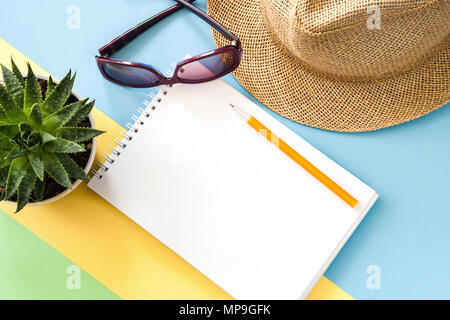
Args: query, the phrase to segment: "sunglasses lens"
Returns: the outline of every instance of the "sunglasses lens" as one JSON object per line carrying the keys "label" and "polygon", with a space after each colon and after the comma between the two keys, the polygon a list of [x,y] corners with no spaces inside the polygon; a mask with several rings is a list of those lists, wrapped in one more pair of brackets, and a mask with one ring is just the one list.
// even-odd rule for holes
{"label": "sunglasses lens", "polygon": [[227,52],[207,57],[188,63],[184,65],[178,70],[177,74],[178,78],[186,80],[206,80],[214,78],[227,72],[232,70],[236,63],[233,53]]}
{"label": "sunglasses lens", "polygon": [[109,63],[104,63],[103,68],[104,72],[111,78],[117,81],[126,85],[132,85],[141,86],[150,85],[154,85],[159,84],[160,80],[158,76],[152,72],[146,69],[136,67],[117,64]]}

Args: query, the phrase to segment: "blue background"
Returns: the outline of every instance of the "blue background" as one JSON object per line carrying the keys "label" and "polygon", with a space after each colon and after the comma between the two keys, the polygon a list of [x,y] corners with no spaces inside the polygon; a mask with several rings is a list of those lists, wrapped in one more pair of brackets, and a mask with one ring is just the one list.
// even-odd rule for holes
{"label": "blue background", "polygon": [[[285,119],[271,112],[278,119],[324,153],[364,181],[380,194],[380,198],[328,270],[326,276],[357,299],[425,298],[450,299],[450,169],[450,108],[444,107],[415,121],[375,132],[354,134],[329,132],[304,126]],[[70,0],[15,0],[2,4],[2,18],[0,22],[0,36],[52,74],[61,79],[70,68],[77,71],[76,91],[84,97],[94,97],[97,101],[96,106],[117,122],[124,125],[149,92],[149,89],[130,89],[111,84],[101,77],[94,60],[98,48],[132,26],[173,4],[173,0]],[[151,64],[165,71],[187,54],[193,55],[215,48],[208,25],[186,10],[182,10],[150,30],[114,56]],[[369,290],[365,284],[369,275],[366,271],[370,265],[378,265],[381,271],[381,289]],[[70,30],[67,26],[68,5],[78,5],[81,10],[81,29]],[[225,79],[240,91],[249,96],[231,75]],[[206,11],[206,0],[197,0],[196,5]]]}

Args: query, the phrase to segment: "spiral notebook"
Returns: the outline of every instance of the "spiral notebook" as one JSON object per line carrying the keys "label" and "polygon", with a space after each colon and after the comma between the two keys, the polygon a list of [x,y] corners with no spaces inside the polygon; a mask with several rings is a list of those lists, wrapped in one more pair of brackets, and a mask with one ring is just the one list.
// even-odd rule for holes
{"label": "spiral notebook", "polygon": [[[216,80],[205,84],[164,86],[147,101],[125,133],[89,182],[91,188],[235,298],[240,299],[304,299],[374,203],[377,198],[376,192],[309,144],[222,80]],[[238,106],[256,118],[356,198],[360,203],[353,209],[244,122],[229,105],[231,103]]]}

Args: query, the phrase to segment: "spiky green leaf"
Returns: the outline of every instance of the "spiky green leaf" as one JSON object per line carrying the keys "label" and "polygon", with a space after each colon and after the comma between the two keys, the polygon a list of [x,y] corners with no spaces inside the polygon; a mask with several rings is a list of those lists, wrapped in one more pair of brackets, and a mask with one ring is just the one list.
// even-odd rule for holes
{"label": "spiky green leaf", "polygon": [[42,116],[41,109],[39,104],[34,104],[30,110],[29,119],[33,124],[39,128],[42,126]]}
{"label": "spiky green leaf", "polygon": [[15,145],[11,143],[10,138],[11,137],[5,136],[0,134],[0,151],[5,151],[3,152],[10,151],[14,146]]}
{"label": "spiky green leaf", "polygon": [[27,154],[27,156],[32,168],[40,180],[43,181],[44,177],[44,166],[41,152],[31,152]]}
{"label": "spiky green leaf", "polygon": [[50,93],[54,90],[55,86],[55,84],[52,77],[53,76],[49,76],[49,79],[47,84],[46,97],[50,95]]}
{"label": "spiky green leaf", "polygon": [[[20,72],[20,71],[15,64],[12,58],[11,59],[12,67],[14,74],[21,80],[23,87],[24,85],[24,81],[23,77]],[[0,108],[0,123],[9,123],[9,120],[7,116],[3,110],[3,108]]]}
{"label": "spiky green leaf", "polygon": [[28,131],[32,131],[33,129],[32,125],[26,122],[21,122],[20,124],[19,122],[18,128],[19,126],[19,131],[23,132]]}
{"label": "spiky green leaf", "polygon": [[4,86],[0,84],[0,105],[3,111],[7,118],[8,119],[0,119],[3,121],[10,123],[16,123],[25,120],[26,118],[21,108],[17,107],[17,106],[12,97],[9,93],[5,86]]}
{"label": "spiky green leaf", "polygon": [[8,175],[9,169],[9,167],[2,167],[4,168],[0,168],[0,187],[5,187]]}
{"label": "spiky green leaf", "polygon": [[39,152],[40,149],[42,144],[39,139],[39,134],[38,132],[34,132],[28,139],[27,142],[26,149],[31,152]]}
{"label": "spiky green leaf", "polygon": [[28,72],[27,77],[25,83],[24,108],[23,109],[26,114],[29,114],[30,110],[34,104],[42,104],[42,94],[40,85],[29,63],[28,66]]}
{"label": "spiky green leaf", "polygon": [[11,137],[19,133],[19,129],[17,125],[0,125],[0,134],[10,137]]}
{"label": "spiky green leaf", "polygon": [[[22,109],[24,104],[24,88],[22,84],[23,79],[21,75],[19,79],[16,75],[16,74],[11,71],[2,64],[1,63],[1,67],[3,75],[4,82],[6,87],[8,91],[15,103],[17,107],[17,108]],[[22,81],[19,80],[22,79]]]}
{"label": "spiky green leaf", "polygon": [[10,122],[10,121],[6,114],[3,110],[3,109],[0,104],[0,125],[9,124]]}
{"label": "spiky green leaf", "polygon": [[9,151],[0,151],[0,168],[8,167],[10,165],[11,161],[11,159],[7,159],[8,153],[9,155]]}
{"label": "spiky green leaf", "polygon": [[13,73],[14,73],[21,83],[23,88],[25,88],[25,81],[23,76],[21,72],[15,63],[12,57],[11,56],[11,61],[12,69]]}
{"label": "spiky green leaf", "polygon": [[13,160],[12,161],[9,169],[4,196],[4,199],[7,200],[12,197],[15,193],[21,182],[26,173],[26,170],[28,165],[28,161],[26,157],[20,157]]}
{"label": "spiky green leaf", "polygon": [[28,150],[21,148],[18,144],[11,149],[5,159],[15,159],[24,156],[28,151]]}
{"label": "spiky green leaf", "polygon": [[43,128],[48,132],[52,132],[60,128],[68,122],[76,113],[87,101],[86,99],[74,103],[64,107],[53,113],[46,116],[43,120]]}
{"label": "spiky green leaf", "polygon": [[46,132],[42,131],[38,132],[40,133],[42,139],[42,143],[43,145],[50,141],[55,140],[56,138],[56,137]]}
{"label": "spiky green leaf", "polygon": [[74,79],[71,76],[71,70],[63,79],[52,91],[45,99],[41,106],[43,114],[45,115],[53,113],[64,107],[63,106],[70,95],[72,88]]}
{"label": "spiky green leaf", "polygon": [[11,137],[19,133],[19,129],[18,125],[14,124],[15,125],[8,124],[6,125],[0,125],[0,134]]}
{"label": "spiky green leaf", "polygon": [[34,193],[34,197],[35,201],[40,201],[44,198],[45,182],[38,179],[37,179],[35,183]]}
{"label": "spiky green leaf", "polygon": [[16,213],[23,209],[24,206],[29,202],[31,194],[34,188],[36,180],[36,175],[34,171],[31,167],[32,166],[28,166],[27,170],[26,168],[26,173],[23,178],[18,188],[17,193],[17,204]]}
{"label": "spiky green leaf", "polygon": [[68,174],[63,166],[57,157],[53,154],[44,152],[43,155],[44,168],[47,173],[58,183],[63,186],[67,188],[71,188],[71,183]]}
{"label": "spiky green leaf", "polygon": [[6,183],[7,179],[9,170],[9,166],[7,167],[0,168],[0,200],[1,202],[4,198],[5,192],[4,194],[5,188],[4,190]]}
{"label": "spiky green leaf", "polygon": [[74,142],[81,142],[89,140],[105,132],[103,131],[92,128],[76,127],[64,127],[60,129],[59,128],[58,134],[60,137]]}
{"label": "spiky green leaf", "polygon": [[57,153],[59,154],[55,154],[63,165],[70,177],[77,179],[80,179],[85,181],[89,180],[89,178],[86,174],[83,169],[79,167],[76,163],[69,155],[61,153]]}
{"label": "spiky green leaf", "polygon": [[94,99],[93,101],[82,106],[78,111],[65,125],[68,126],[73,127],[77,125],[85,119],[86,119],[94,107],[95,101]]}
{"label": "spiky green leaf", "polygon": [[66,139],[61,138],[57,138],[53,140],[46,143],[43,148],[45,152],[60,153],[74,153],[86,151],[85,150],[84,146],[81,145]]}

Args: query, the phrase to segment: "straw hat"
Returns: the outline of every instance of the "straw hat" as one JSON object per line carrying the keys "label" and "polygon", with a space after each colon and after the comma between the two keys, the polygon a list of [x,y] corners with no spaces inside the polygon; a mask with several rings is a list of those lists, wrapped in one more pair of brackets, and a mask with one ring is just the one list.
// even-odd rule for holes
{"label": "straw hat", "polygon": [[[234,74],[243,86],[257,99],[283,116],[306,125],[334,131],[369,131],[391,126],[417,118],[438,108],[450,100],[450,0],[221,0],[207,0],[208,13],[222,23],[242,41],[244,54],[242,63]],[[213,35],[218,46],[224,46],[227,42],[214,30]]]}

